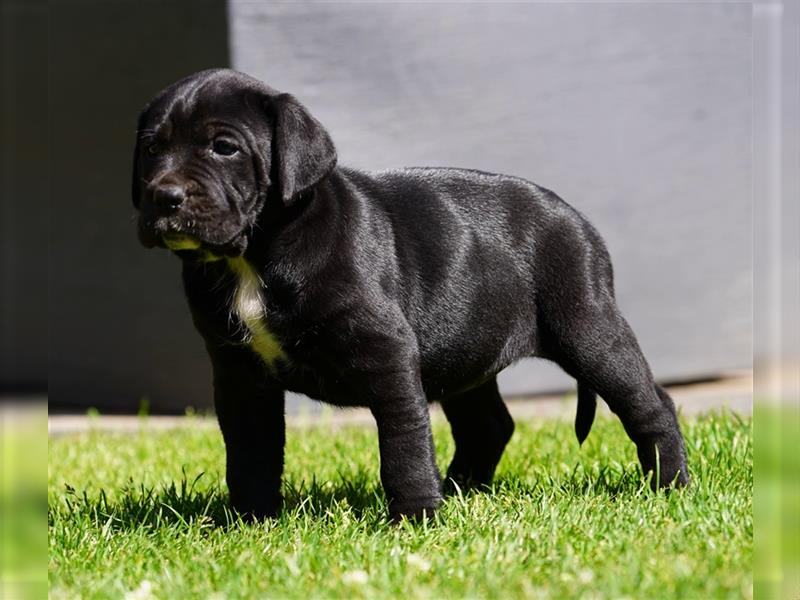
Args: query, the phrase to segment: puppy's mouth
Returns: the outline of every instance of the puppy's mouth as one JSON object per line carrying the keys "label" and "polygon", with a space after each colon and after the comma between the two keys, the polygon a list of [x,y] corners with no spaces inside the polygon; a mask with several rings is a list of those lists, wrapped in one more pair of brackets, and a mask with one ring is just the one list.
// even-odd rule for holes
{"label": "puppy's mouth", "polygon": [[197,235],[186,231],[179,223],[167,218],[158,218],[154,220],[140,218],[138,224],[138,237],[143,246],[147,248],[162,247],[170,250],[183,257],[200,256],[204,261],[213,260],[227,256],[237,256],[243,253],[247,245],[246,227],[242,228],[227,240],[220,241],[204,239]]}
{"label": "puppy's mouth", "polygon": [[178,233],[167,233],[162,236],[162,240],[168,249],[175,251],[194,250],[199,250],[202,245],[200,241],[189,235]]}

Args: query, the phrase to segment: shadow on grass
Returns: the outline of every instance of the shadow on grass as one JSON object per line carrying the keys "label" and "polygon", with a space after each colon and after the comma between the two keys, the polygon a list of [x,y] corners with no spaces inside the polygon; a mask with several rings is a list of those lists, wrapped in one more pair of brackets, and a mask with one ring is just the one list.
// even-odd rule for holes
{"label": "shadow on grass", "polygon": [[[135,483],[132,479],[111,497],[102,489],[99,494],[90,496],[86,491],[80,492],[68,485],[61,506],[50,506],[48,519],[51,526],[56,518],[71,520],[88,520],[95,526],[116,530],[153,529],[168,527],[237,527],[247,523],[230,509],[228,494],[221,482],[208,485],[199,485],[204,476],[203,472],[191,480],[185,473],[181,480],[157,488]],[[303,481],[297,482],[287,481],[284,485],[284,507],[277,523],[284,517],[294,519],[305,516],[323,520],[333,513],[349,509],[354,516],[367,522],[384,520],[386,504],[383,492],[369,474],[360,472],[354,476],[334,482]]]}
{"label": "shadow on grass", "polygon": [[[49,523],[53,525],[54,519],[88,521],[94,526],[120,531],[129,531],[142,528],[155,530],[166,527],[195,528],[229,528],[242,526],[244,522],[229,509],[228,496],[221,482],[201,486],[202,472],[192,480],[184,473],[182,480],[157,488],[146,487],[131,480],[110,499],[104,490],[92,497],[69,486],[60,505],[49,507]],[[388,522],[385,496],[378,482],[371,473],[360,471],[334,481],[287,481],[284,486],[285,501],[281,515],[274,523],[308,517],[318,520],[334,519],[345,510],[369,528],[384,527]],[[579,466],[569,474],[556,475],[540,473],[534,478],[510,475],[500,476],[491,487],[450,490],[445,502],[458,496],[458,501],[467,501],[476,494],[494,494],[536,503],[545,495],[555,494],[572,497],[602,496],[606,498],[633,497],[649,490],[636,470],[601,466],[586,472]]]}
{"label": "shadow on grass", "polygon": [[[537,501],[544,496],[559,496],[576,498],[597,497],[613,500],[619,498],[630,498],[651,492],[648,483],[637,466],[607,465],[593,465],[589,467],[579,463],[568,473],[561,472],[557,474],[541,471],[531,474],[520,475],[514,474],[499,474],[489,489],[485,487],[481,491]],[[467,493],[474,493],[473,489]]]}

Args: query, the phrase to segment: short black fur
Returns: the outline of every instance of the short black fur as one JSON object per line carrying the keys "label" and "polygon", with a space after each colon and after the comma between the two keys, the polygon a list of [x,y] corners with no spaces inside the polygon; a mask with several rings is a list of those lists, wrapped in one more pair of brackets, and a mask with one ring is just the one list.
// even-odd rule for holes
{"label": "short black fur", "polygon": [[[520,358],[535,356],[552,360],[577,379],[580,392],[575,432],[582,443],[591,428],[597,392],[618,416],[636,446],[644,473],[659,471],[661,485],[688,483],[684,445],[671,399],[655,382],[633,333],[615,305],[611,261],[600,236],[587,220],[552,192],[520,178],[461,169],[415,168],[369,173],[337,166],[334,145],[326,131],[293,96],[278,92],[249,76],[225,69],[194,74],[162,91],[142,112],[134,161],[133,200],[140,212],[139,235],[145,246],[171,247],[182,258],[185,289],[196,327],[203,337],[213,365],[215,404],[227,450],[227,480],[234,509],[256,518],[273,515],[280,509],[284,438],[284,390],[295,391],[338,406],[368,406],[377,421],[382,479],[393,518],[431,514],[441,501],[442,483],[435,461],[427,403],[441,401],[457,446],[447,475],[460,485],[489,484],[514,426],[497,388],[496,374]],[[255,335],[234,305],[243,268],[258,276],[259,325],[281,349],[269,356],[250,347]]]}

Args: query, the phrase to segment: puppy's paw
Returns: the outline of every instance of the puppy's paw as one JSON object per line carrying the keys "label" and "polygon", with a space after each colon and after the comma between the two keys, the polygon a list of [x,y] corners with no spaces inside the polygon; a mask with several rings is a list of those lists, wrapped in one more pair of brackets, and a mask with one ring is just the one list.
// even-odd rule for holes
{"label": "puppy's paw", "polygon": [[469,475],[451,474],[449,472],[443,483],[443,488],[445,496],[451,496],[470,491],[487,491],[491,489],[491,479],[482,478],[476,479]]}
{"label": "puppy's paw", "polygon": [[404,519],[408,519],[412,521],[420,521],[425,518],[432,519],[436,510],[442,502],[442,497],[439,495],[430,497],[407,499],[395,499],[389,502],[389,512],[391,521],[397,523]]}
{"label": "puppy's paw", "polygon": [[690,480],[687,465],[684,444],[680,433],[674,432],[638,445],[638,452],[641,465],[645,477],[649,477],[650,486],[654,491],[660,488],[665,489],[678,488],[687,486]]}
{"label": "puppy's paw", "polygon": [[[668,491],[689,486],[690,480],[685,462],[678,465],[667,463],[669,466],[660,465],[660,470],[657,477],[655,471],[646,472],[646,476],[650,477],[650,486],[653,491],[657,491],[659,489]],[[668,475],[665,477],[661,475],[662,472]],[[670,472],[674,475],[669,476]]]}
{"label": "puppy's paw", "polygon": [[235,515],[239,516],[244,522],[253,523],[264,521],[268,519],[277,517],[282,507],[283,501],[282,497],[266,500],[262,500],[251,502],[236,501],[232,502],[231,507]]}

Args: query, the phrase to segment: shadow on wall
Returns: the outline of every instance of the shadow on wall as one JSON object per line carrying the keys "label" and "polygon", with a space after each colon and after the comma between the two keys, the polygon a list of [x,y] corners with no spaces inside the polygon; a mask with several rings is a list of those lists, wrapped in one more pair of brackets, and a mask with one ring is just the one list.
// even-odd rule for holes
{"label": "shadow on wall", "polygon": [[144,397],[154,412],[181,412],[187,404],[198,406],[210,403],[210,374],[203,347],[192,326],[181,291],[179,260],[164,252],[148,252],[138,245],[130,194],[130,175],[136,118],[143,105],[162,87],[191,72],[229,64],[226,2],[188,1],[154,3],[128,2],[52,4],[50,11],[50,108],[52,212],[50,222],[49,322],[50,326],[49,395],[51,410],[84,409],[92,405],[104,412],[135,411]]}
{"label": "shadow on wall", "polygon": [[47,320],[42,317],[47,312],[47,281],[45,276],[47,261],[47,243],[43,229],[46,225],[48,186],[44,148],[47,138],[47,79],[43,75],[47,67],[47,6],[43,3],[17,3],[5,2],[0,5],[0,204],[0,393],[41,392],[47,388]]}

